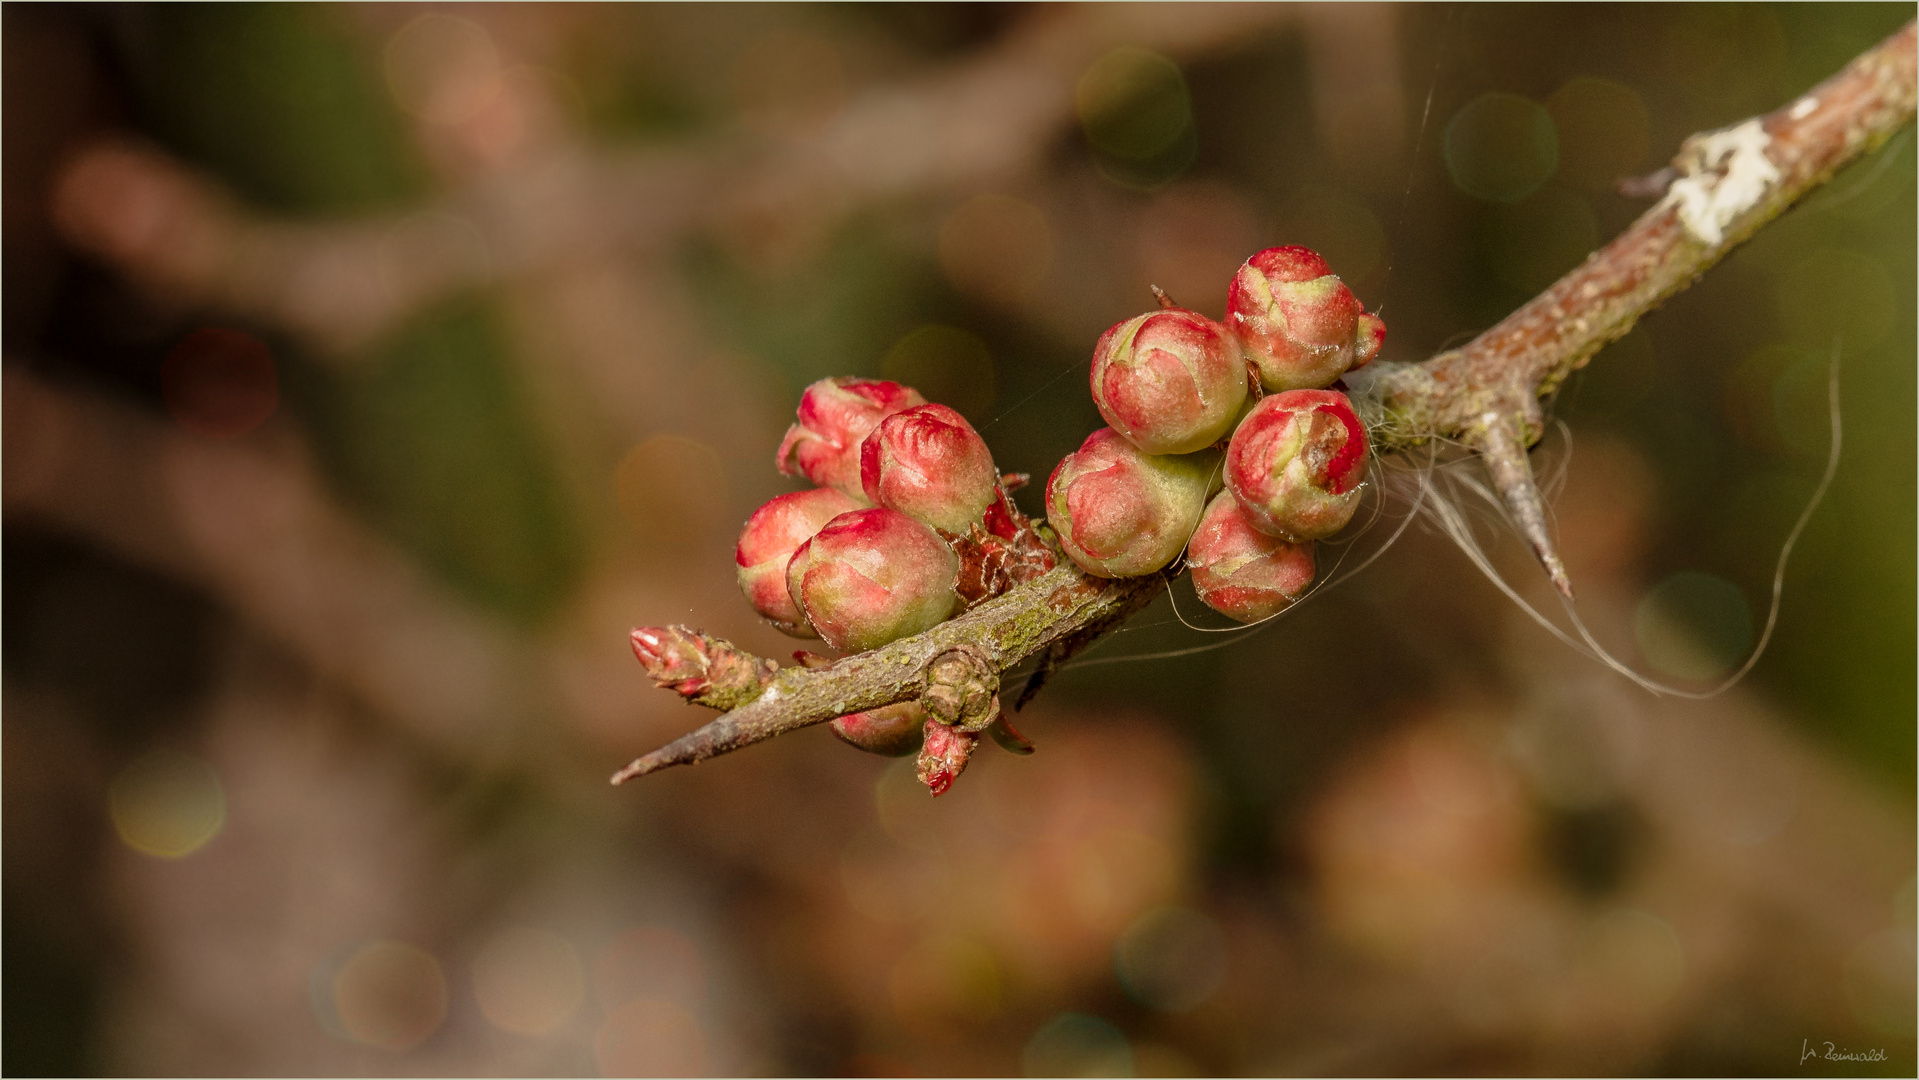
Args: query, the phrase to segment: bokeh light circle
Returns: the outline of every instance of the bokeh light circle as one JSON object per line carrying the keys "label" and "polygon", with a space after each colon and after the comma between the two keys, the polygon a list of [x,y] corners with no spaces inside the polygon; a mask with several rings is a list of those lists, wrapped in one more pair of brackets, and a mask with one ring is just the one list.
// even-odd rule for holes
{"label": "bokeh light circle", "polygon": [[617,500],[625,518],[636,535],[648,541],[681,544],[696,542],[721,528],[727,507],[728,477],[718,451],[698,440],[674,434],[661,434],[647,438],[627,453],[618,467],[615,477]]}
{"label": "bokeh light circle", "polygon": [[260,339],[236,329],[209,327],[192,332],[174,346],[162,363],[160,374],[161,393],[169,414],[185,427],[202,434],[220,438],[234,438],[256,428],[273,414],[279,402],[278,380],[270,350]]}
{"label": "bokeh light circle", "polygon": [[535,927],[514,927],[501,932],[488,941],[473,963],[474,993],[483,1014],[495,1026],[518,1035],[542,1035],[557,1029],[573,1017],[584,997],[584,978],[579,957],[569,941],[555,932]]}
{"label": "bokeh light circle", "polygon": [[348,1038],[366,1045],[396,1051],[410,1049],[434,1033],[445,1019],[448,1005],[446,983],[437,959],[422,949],[402,942],[382,940],[370,943],[357,950],[333,976],[334,1012]]}
{"label": "bokeh light circle", "polygon": [[983,340],[964,330],[940,324],[926,324],[907,333],[887,353],[881,364],[883,377],[917,388],[929,401],[946,404],[977,424],[984,421],[996,397],[996,381],[992,357]]}
{"label": "bokeh light circle", "polygon": [[1743,592],[1735,585],[1715,576],[1686,570],[1669,577],[1647,593],[1636,606],[1634,621],[1635,638],[1642,654],[1655,669],[1666,676],[1695,680],[1709,679],[1724,674],[1743,660],[1753,635],[1751,612]]}
{"label": "bokeh light circle", "polygon": [[128,847],[147,855],[170,859],[181,858],[198,851],[221,831],[227,814],[223,786],[211,765],[193,755],[164,750],[148,753],[125,766],[109,785],[109,811],[117,834]]}
{"label": "bokeh light circle", "polygon": [[1114,945],[1115,972],[1129,997],[1144,1006],[1175,1013],[1190,1010],[1212,997],[1224,979],[1228,962],[1225,940],[1214,920],[1185,908],[1169,907],[1153,910],[1132,923]]}
{"label": "bokeh light circle", "polygon": [[990,193],[975,197],[957,207],[940,226],[938,252],[942,269],[955,288],[974,297],[997,303],[1014,303],[1040,298],[1054,263],[1053,233],[1045,213],[1032,203],[1008,194]]}
{"label": "bokeh light circle", "polygon": [[1619,180],[1641,171],[1650,148],[1650,119],[1645,105],[1635,90],[1613,80],[1581,75],[1565,83],[1545,102],[1558,136],[1560,179],[1589,190],[1611,190]]}
{"label": "bokeh light circle", "polygon": [[1080,1013],[1067,1012],[1057,1015],[1036,1031],[1025,1046],[1022,1056],[1023,1071],[1027,1077],[1128,1077],[1134,1075],[1133,1055],[1125,1037],[1114,1025],[1100,1018]]}
{"label": "bokeh light circle", "polygon": [[707,1073],[707,1038],[697,1019],[679,1004],[650,998],[628,1000],[609,1011],[595,1039],[595,1055],[602,1074],[609,1077],[674,1076],[699,1076]]}
{"label": "bokeh light circle", "polygon": [[1129,45],[1111,51],[1092,64],[1077,82],[1075,98],[1078,114],[1089,142],[1098,150],[1127,161],[1143,162],[1171,148],[1192,124],[1191,99],[1181,68],[1167,57]]}
{"label": "bokeh light circle", "polygon": [[1459,110],[1449,121],[1443,134],[1443,156],[1453,184],[1465,194],[1492,202],[1513,203],[1527,197],[1553,175],[1558,165],[1558,140],[1553,119],[1544,107],[1520,95],[1496,92],[1483,94]]}

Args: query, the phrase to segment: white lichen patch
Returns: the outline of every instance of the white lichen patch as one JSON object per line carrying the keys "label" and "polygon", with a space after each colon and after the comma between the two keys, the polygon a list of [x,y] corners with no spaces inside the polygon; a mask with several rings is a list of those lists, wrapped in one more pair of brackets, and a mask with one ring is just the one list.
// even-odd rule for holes
{"label": "white lichen patch", "polygon": [[1788,115],[1794,121],[1803,120],[1819,107],[1819,100],[1812,96],[1807,96],[1795,102]]}
{"label": "white lichen patch", "polygon": [[1756,205],[1780,178],[1780,172],[1765,152],[1772,139],[1756,119],[1700,138],[1688,147],[1687,159],[1680,166],[1686,174],[1671,184],[1661,206],[1676,206],[1681,223],[1691,235],[1709,246],[1723,242],[1725,226]]}

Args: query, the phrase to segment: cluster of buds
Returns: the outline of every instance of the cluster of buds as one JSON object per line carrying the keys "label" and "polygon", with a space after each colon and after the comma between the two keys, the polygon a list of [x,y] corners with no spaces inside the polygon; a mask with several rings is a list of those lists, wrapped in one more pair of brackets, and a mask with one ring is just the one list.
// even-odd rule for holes
{"label": "cluster of buds", "polygon": [[[1178,307],[1160,293],[1161,308],[1111,327],[1097,342],[1091,370],[1091,393],[1107,424],[1055,467],[1044,492],[1050,535],[1020,514],[1007,495],[1025,477],[1000,473],[979,433],[959,413],[895,382],[841,377],[809,385],[775,458],[778,469],[817,486],[771,499],[747,520],[736,549],[739,584],[750,604],[775,628],[849,653],[870,650],[924,631],[1053,568],[1061,551],[1092,576],[1121,579],[1159,572],[1185,555],[1202,601],[1246,623],[1270,617],[1303,595],[1315,576],[1313,543],[1344,528],[1355,510],[1368,464],[1367,434],[1336,381],[1377,354],[1386,331],[1315,252],[1285,246],[1253,255],[1232,280],[1225,323]],[[838,717],[832,732],[855,747],[883,754],[919,753],[919,775],[935,795],[947,790],[984,734],[1017,753],[1032,749],[1000,711],[997,669],[963,645],[931,662],[920,699]],[[772,675],[728,646],[677,627],[634,631],[634,652],[662,684],[710,704],[743,699]],[[804,650],[794,656],[807,667],[834,663]]]}
{"label": "cluster of buds", "polygon": [[1303,594],[1313,578],[1312,542],[1342,530],[1356,509],[1368,462],[1367,436],[1345,395],[1333,387],[1347,372],[1370,362],[1382,347],[1386,329],[1314,251],[1298,246],[1267,249],[1249,258],[1231,281],[1224,324],[1176,306],[1162,294],[1161,308],[1109,328],[1095,347],[1090,378],[1092,397],[1108,425],[1057,466],[1048,484],[1046,509],[1065,553],[1087,573],[1104,577],[1136,576],[1164,569],[1185,551],[1201,600],[1232,618],[1250,622],[1269,617]]}
{"label": "cluster of buds", "polygon": [[[737,577],[746,599],[768,623],[795,637],[817,637],[839,652],[863,652],[932,628],[960,612],[1054,568],[1054,550],[1006,495],[1023,477],[1001,476],[983,439],[959,413],[895,382],[839,377],[809,385],[775,459],[780,472],[812,481],[817,487],[774,497],[748,518],[736,548]],[[964,716],[910,702],[840,717],[832,723],[833,733],[854,746],[880,754],[922,753],[922,771],[937,794],[953,781],[983,731],[1016,751],[1026,745],[998,714],[997,697],[988,694],[989,715],[973,711]],[[802,651],[795,656],[808,665],[832,663],[826,658]]]}

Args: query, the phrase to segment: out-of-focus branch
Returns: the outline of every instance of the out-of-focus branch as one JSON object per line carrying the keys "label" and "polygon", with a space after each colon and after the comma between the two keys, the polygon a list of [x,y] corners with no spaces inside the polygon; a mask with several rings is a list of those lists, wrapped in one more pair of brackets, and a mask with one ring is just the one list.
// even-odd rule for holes
{"label": "out-of-focus branch", "polygon": [[[1435,438],[1460,439],[1484,455],[1520,527],[1560,589],[1570,595],[1570,581],[1545,529],[1545,517],[1523,448],[1541,435],[1540,400],[1601,348],[1844,165],[1884,141],[1914,116],[1914,23],[1909,24],[1802,98],[1764,117],[1687,140],[1676,163],[1679,173],[1662,202],[1569,275],[1470,344],[1416,365],[1376,365],[1348,377],[1383,450],[1405,449]],[[615,782],[677,764],[689,764],[840,715],[917,697],[929,684],[933,660],[955,649],[980,649],[994,671],[1003,672],[1056,643],[1071,641],[1082,647],[1158,594],[1162,576],[1101,582],[1067,565],[956,620],[823,669],[780,670],[747,704],[625,767]]]}
{"label": "out-of-focus branch", "polygon": [[1543,434],[1539,400],[1666,298],[1686,288],[1706,270],[1846,164],[1881,144],[1913,118],[1915,105],[1915,26],[1911,22],[1802,97],[1764,116],[1688,139],[1674,162],[1675,175],[1662,200],[1614,240],[1540,295],[1468,344],[1416,365],[1377,365],[1350,378],[1383,449],[1402,449],[1436,437],[1460,439],[1484,456],[1519,528],[1562,592],[1572,591],[1554,549],[1523,449]]}
{"label": "out-of-focus branch", "polygon": [[509,631],[461,604],[331,501],[296,456],[197,436],[119,403],[56,388],[10,367],[4,375],[4,507],[7,515],[36,519],[89,538],[122,557],[207,586],[214,595],[299,653],[315,670],[332,677],[415,737],[455,758],[501,752],[514,708],[527,702],[532,679],[517,658],[528,652]]}
{"label": "out-of-focus branch", "polygon": [[668,251],[691,231],[758,235],[781,230],[817,231],[869,201],[987,187],[1025,173],[1074,117],[1073,82],[1091,61],[1118,44],[1138,45],[1177,57],[1201,53],[1294,17],[1284,5],[1117,5],[1045,7],[968,60],[925,78],[872,89],[856,97],[815,137],[762,144],[727,135],[693,147],[607,154],[563,130],[549,89],[532,79],[503,79],[498,107],[552,126],[539,150],[477,172],[455,193],[431,206],[375,218],[337,222],[287,222],[242,207],[213,182],[151,147],[106,142],[82,150],[56,184],[55,216],[68,237],[181,303],[210,306],[286,328],[333,354],[362,346],[423,305],[459,289],[536,275],[593,253]]}

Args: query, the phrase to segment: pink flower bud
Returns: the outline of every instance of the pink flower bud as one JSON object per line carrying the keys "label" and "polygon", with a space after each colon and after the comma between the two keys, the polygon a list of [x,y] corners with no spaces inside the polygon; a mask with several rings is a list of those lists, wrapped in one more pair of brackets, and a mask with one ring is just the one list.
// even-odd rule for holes
{"label": "pink flower bud", "polygon": [[1087,573],[1108,578],[1143,575],[1162,568],[1180,554],[1200,516],[1208,495],[1216,489],[1220,456],[1215,450],[1169,457],[1145,454],[1109,427],[1090,435],[1081,448],[1060,461],[1049,480],[1047,492],[1048,518],[1067,554]]}
{"label": "pink flower bud", "polygon": [[1227,320],[1258,369],[1262,385],[1272,391],[1329,386],[1349,369],[1370,360],[1383,340],[1384,324],[1374,315],[1363,328],[1361,303],[1318,254],[1301,246],[1268,249],[1253,256],[1240,268],[1229,289]]}
{"label": "pink flower bud", "polygon": [[737,578],[745,596],[759,614],[778,629],[797,637],[817,637],[792,599],[786,583],[788,564],[795,551],[830,521],[841,514],[859,508],[860,503],[829,487],[778,495],[754,512],[746,523],[736,547]]}
{"label": "pink flower bud", "polygon": [[788,567],[787,582],[791,596],[817,633],[830,645],[844,651],[864,651],[931,628],[953,615],[960,601],[955,589],[959,566],[954,550],[929,527],[895,510],[882,507],[851,511],[837,516],[796,551]]}
{"label": "pink flower bud", "polygon": [[941,404],[924,404],[889,415],[866,437],[860,448],[860,472],[866,499],[951,533],[966,534],[996,499],[999,476],[985,443],[961,414]]}
{"label": "pink flower bud", "polygon": [[1206,448],[1227,434],[1247,394],[1246,366],[1238,343],[1228,328],[1189,310],[1174,308],[1141,315],[1108,329],[1095,347],[1090,378],[1092,395],[1106,423],[1148,454],[1183,454]]}
{"label": "pink flower bud", "polygon": [[1326,390],[1295,390],[1264,397],[1235,432],[1226,455],[1225,484],[1238,500],[1251,524],[1262,532],[1296,542],[1331,536],[1345,526],[1356,508],[1367,463],[1367,435],[1344,394]]}
{"label": "pink flower bud", "polygon": [[829,723],[832,733],[846,743],[868,752],[895,757],[916,753],[922,746],[926,716],[919,703],[910,701],[840,717]]}
{"label": "pink flower bud", "polygon": [[1210,502],[1186,551],[1196,593],[1209,607],[1243,623],[1257,622],[1286,608],[1311,585],[1315,571],[1312,543],[1293,544],[1255,529],[1231,492],[1222,492]]}
{"label": "pink flower bud", "polygon": [[893,382],[842,376],[819,380],[805,389],[797,411],[798,422],[789,428],[776,454],[776,465],[783,474],[804,477],[820,487],[831,487],[864,502],[860,471],[859,449],[862,442],[884,417],[900,410],[925,404],[925,400],[916,390]]}

